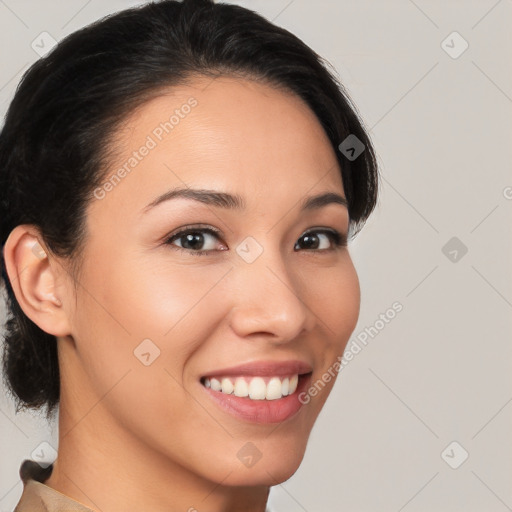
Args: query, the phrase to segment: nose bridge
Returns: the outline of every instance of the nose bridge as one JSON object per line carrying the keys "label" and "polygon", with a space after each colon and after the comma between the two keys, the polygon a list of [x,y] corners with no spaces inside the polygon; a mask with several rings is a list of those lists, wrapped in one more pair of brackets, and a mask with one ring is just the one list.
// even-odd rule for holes
{"label": "nose bridge", "polygon": [[247,237],[237,248],[238,258],[232,277],[238,281],[236,287],[238,291],[233,308],[231,322],[233,329],[241,336],[245,336],[253,332],[263,333],[271,333],[281,340],[286,341],[297,337],[301,331],[311,327],[312,315],[305,303],[296,281],[287,267],[279,248],[272,245],[269,241],[261,242],[251,237]]}

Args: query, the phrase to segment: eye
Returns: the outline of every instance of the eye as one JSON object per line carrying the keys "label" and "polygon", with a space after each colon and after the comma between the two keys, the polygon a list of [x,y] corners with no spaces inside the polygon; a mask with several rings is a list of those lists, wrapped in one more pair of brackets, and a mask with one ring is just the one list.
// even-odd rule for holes
{"label": "eye", "polygon": [[[347,246],[347,236],[336,230],[316,229],[308,232],[301,236],[299,240],[303,240],[307,249],[315,251],[332,251],[338,249],[338,248]],[[300,243],[298,242],[294,245],[294,249],[300,249]],[[333,245],[329,249],[329,241]]]}
{"label": "eye", "polygon": [[[215,242],[212,243],[212,239],[219,238],[220,232],[212,228],[187,227],[170,236],[165,243],[173,246],[175,241],[180,241],[179,245],[175,247],[188,253],[196,255],[205,255],[215,250]],[[206,244],[206,250],[197,250],[204,247]]]}

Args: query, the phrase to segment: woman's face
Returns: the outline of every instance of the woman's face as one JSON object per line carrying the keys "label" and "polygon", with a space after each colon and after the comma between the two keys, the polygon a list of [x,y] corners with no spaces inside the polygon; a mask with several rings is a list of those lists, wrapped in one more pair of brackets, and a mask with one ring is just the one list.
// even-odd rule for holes
{"label": "woman's face", "polygon": [[[311,429],[334,383],[333,378],[303,406],[297,394],[323,378],[341,355],[359,317],[360,292],[357,275],[346,246],[338,246],[330,231],[348,235],[348,209],[338,201],[321,201],[305,209],[303,203],[313,196],[330,193],[345,197],[339,165],[328,139],[312,111],[295,96],[255,82],[225,77],[211,81],[198,78],[147,103],[129,118],[116,136],[116,154],[103,185],[96,190],[87,211],[88,234],[76,298],[66,302],[71,336],[60,340],[62,375],[61,413],[69,416],[76,432],[93,421],[98,440],[122,439],[121,447],[136,453],[156,454],[164,464],[174,463],[212,481],[235,485],[273,485],[290,477],[300,465]],[[204,194],[202,201],[191,197],[197,189],[235,196],[244,204]],[[177,188],[189,191],[189,197],[176,196],[149,207],[157,198]],[[288,396],[295,374],[309,373],[298,378],[298,389]]]}

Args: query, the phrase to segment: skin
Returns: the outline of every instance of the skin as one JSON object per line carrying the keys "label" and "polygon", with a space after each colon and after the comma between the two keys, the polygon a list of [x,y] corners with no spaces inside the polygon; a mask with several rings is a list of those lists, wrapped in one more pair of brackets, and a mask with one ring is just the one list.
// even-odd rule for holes
{"label": "skin", "polygon": [[[348,209],[334,202],[315,211],[299,212],[299,203],[306,197],[329,191],[344,195],[340,170],[333,148],[313,112],[298,97],[260,82],[225,76],[213,81],[198,77],[151,100],[129,116],[115,138],[116,155],[107,176],[116,171],[170,113],[194,97],[198,104],[154,149],[101,200],[92,198],[87,211],[88,236],[76,288],[66,263],[48,252],[40,259],[31,249],[37,239],[45,249],[41,235],[33,225],[16,226],[5,247],[6,266],[17,298],[25,313],[46,332],[57,335],[61,378],[58,457],[47,485],[97,511],[108,512],[132,510],[173,511],[264,511],[270,487],[289,479],[300,465],[312,427],[334,384],[334,379],[293,417],[283,423],[262,425],[240,420],[220,409],[206,394],[198,378],[212,370],[252,361],[301,359],[313,366],[312,383],[321,377],[342,353],[359,317],[360,297],[359,281],[347,247],[336,248],[326,235],[319,235],[320,249],[309,249],[302,237],[311,228],[331,228],[347,235],[349,223]],[[241,195],[247,203],[245,211],[232,211],[183,198],[170,200],[142,215],[141,210],[163,192],[178,186],[212,189]],[[221,230],[220,238],[205,233],[206,256],[180,250],[184,238],[165,245],[165,238],[187,224],[203,224]],[[250,235],[263,247],[263,253],[250,265],[239,256],[235,248]],[[161,352],[149,366],[143,365],[133,352],[148,337]],[[263,456],[249,469],[236,457],[239,450],[250,440]]]}

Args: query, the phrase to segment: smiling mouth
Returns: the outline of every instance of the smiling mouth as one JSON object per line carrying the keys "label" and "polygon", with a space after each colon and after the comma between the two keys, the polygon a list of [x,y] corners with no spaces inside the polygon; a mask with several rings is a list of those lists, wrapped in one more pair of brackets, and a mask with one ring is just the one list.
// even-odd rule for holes
{"label": "smiling mouth", "polygon": [[312,372],[301,374],[296,373],[285,376],[250,376],[246,375],[232,376],[214,376],[201,378],[201,384],[205,387],[222,394],[229,395],[256,401],[267,400],[265,401],[279,400],[295,393],[300,382],[311,375]]}

